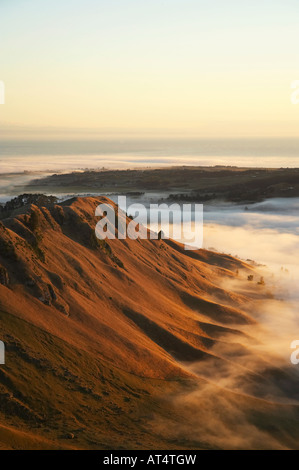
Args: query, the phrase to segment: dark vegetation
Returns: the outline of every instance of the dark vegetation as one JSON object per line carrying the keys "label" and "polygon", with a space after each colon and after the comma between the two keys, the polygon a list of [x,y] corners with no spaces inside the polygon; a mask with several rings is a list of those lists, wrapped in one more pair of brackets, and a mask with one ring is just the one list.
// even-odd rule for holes
{"label": "dark vegetation", "polygon": [[235,202],[257,202],[272,197],[299,197],[299,169],[282,168],[278,169],[244,168],[214,166],[216,167],[176,167],[161,169],[86,171],[82,173],[56,174],[42,179],[34,180],[27,187],[30,191],[65,192],[111,192],[125,193],[130,196],[141,196],[144,191],[162,191],[168,193],[168,199],[175,201],[205,202],[211,200],[220,199]]}

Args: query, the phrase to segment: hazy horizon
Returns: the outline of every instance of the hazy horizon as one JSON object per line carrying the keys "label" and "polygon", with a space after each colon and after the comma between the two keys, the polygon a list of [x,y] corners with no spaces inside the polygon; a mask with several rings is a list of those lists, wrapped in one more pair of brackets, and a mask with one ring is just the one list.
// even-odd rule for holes
{"label": "hazy horizon", "polygon": [[299,166],[299,139],[277,139],[229,139],[167,138],[128,138],[130,137],[81,139],[78,135],[77,139],[1,139],[0,166],[0,173],[9,173],[27,171],[69,171],[88,168],[93,169],[105,168],[118,169],[144,167],[155,167],[184,165],[193,166],[211,166],[220,165],[227,166],[279,168],[284,167],[294,168]]}

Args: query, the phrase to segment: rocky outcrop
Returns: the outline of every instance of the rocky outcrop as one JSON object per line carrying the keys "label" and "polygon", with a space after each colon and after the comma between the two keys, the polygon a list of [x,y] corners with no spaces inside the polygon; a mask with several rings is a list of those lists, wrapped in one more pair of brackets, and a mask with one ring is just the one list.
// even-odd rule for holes
{"label": "rocky outcrop", "polygon": [[2,266],[0,266],[0,284],[5,286],[8,287],[9,283],[9,277],[8,272],[6,268]]}

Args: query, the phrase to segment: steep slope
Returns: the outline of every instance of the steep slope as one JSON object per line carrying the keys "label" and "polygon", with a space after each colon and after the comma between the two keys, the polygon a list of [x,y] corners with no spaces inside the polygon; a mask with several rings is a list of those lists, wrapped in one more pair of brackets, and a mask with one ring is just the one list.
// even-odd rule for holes
{"label": "steep slope", "polygon": [[[3,214],[0,229],[0,338],[6,344],[6,364],[0,367],[0,410],[1,416],[0,441],[3,447],[20,448],[122,448],[180,448],[208,448],[214,445],[209,440],[177,437],[167,433],[156,423],[167,422],[170,415],[175,422],[181,420],[176,401],[165,402],[163,398],[207,384],[207,376],[191,365],[213,361],[213,367],[229,367],[234,356],[236,365],[251,376],[250,383],[259,378],[257,370],[249,370],[240,358],[247,356],[254,339],[250,337],[250,328],[255,327],[256,321],[250,313],[253,300],[246,294],[223,288],[225,281],[242,284],[252,268],[244,263],[229,256],[204,251],[186,252],[179,243],[161,240],[97,240],[93,232],[98,219],[94,215],[99,202],[107,202],[107,198],[74,198],[60,204],[42,200],[36,205],[27,201]],[[267,414],[269,404],[253,393],[248,403],[245,392],[250,394],[250,388],[238,390],[248,408]],[[231,401],[231,390],[225,386],[220,395]],[[291,416],[298,416],[296,408],[289,411]],[[292,446],[292,436],[288,437],[286,445]]]}

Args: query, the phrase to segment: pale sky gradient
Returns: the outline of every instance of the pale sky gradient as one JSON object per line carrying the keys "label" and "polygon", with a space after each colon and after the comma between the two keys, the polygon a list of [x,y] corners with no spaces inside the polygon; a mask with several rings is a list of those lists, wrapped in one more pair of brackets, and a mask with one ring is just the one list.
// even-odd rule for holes
{"label": "pale sky gradient", "polygon": [[291,82],[299,78],[299,0],[92,0],[0,0],[1,35],[0,50],[0,78],[6,85],[6,104],[0,106],[0,121],[2,125],[2,134],[19,128],[33,129],[38,136],[41,128],[65,131],[77,128],[102,132],[125,132],[141,135],[150,132],[162,134],[195,135],[199,137],[248,136],[299,136],[299,105],[291,105]]}

